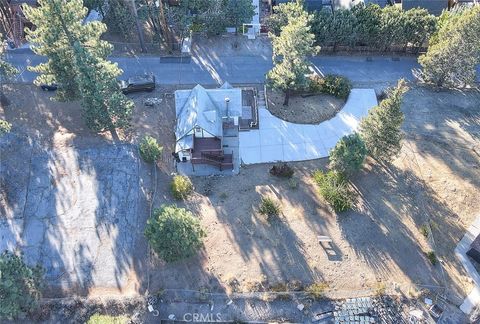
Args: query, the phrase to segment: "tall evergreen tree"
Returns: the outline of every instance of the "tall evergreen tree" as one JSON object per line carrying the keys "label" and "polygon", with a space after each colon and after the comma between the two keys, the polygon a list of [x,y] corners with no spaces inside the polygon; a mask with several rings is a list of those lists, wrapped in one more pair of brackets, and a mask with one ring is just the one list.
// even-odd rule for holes
{"label": "tall evergreen tree", "polygon": [[[5,60],[4,45],[3,47],[4,41],[3,36],[4,35],[0,34],[0,107],[4,103],[8,103],[8,101],[4,95],[3,90],[3,84],[5,79],[18,73],[18,70],[12,65]],[[5,132],[5,130],[10,130],[10,124],[5,121],[0,120],[0,135]],[[3,132],[2,131],[3,128]]]}
{"label": "tall evergreen tree", "polygon": [[87,50],[77,42],[74,44],[75,52],[75,60],[79,73],[77,79],[82,97],[83,116],[88,127],[94,131],[112,130],[115,128],[125,128],[129,126],[130,117],[134,107],[134,103],[130,100],[120,91],[116,76],[118,67],[109,61],[94,56]]}
{"label": "tall evergreen tree", "polygon": [[[267,21],[267,25],[269,29],[275,36],[279,36],[282,28],[288,24],[290,20],[294,20],[300,17],[304,16],[309,14],[304,10],[304,4],[303,0],[298,0],[293,2],[282,3],[274,7],[273,10],[274,13],[269,17]],[[309,21],[313,18],[310,14],[309,16]]]}
{"label": "tall evergreen tree", "polygon": [[237,29],[241,27],[243,23],[251,23],[252,19],[255,14],[255,6],[253,5],[251,0],[227,0],[225,10],[227,17],[229,27],[236,27]]}
{"label": "tall evergreen tree", "polygon": [[38,27],[27,36],[34,45],[34,52],[48,56],[48,61],[33,68],[33,70],[40,73],[35,83],[57,83],[59,87],[58,98],[63,100],[82,99],[83,112],[88,127],[95,131],[127,126],[133,107],[133,103],[121,93],[116,79],[122,72],[117,65],[106,59],[113,47],[107,42],[100,40],[100,36],[106,31],[105,24],[98,22],[82,24],[87,12],[81,0],[40,0],[38,8],[25,8],[26,16]]}
{"label": "tall evergreen tree", "polygon": [[1,33],[0,35],[0,82],[4,78],[6,78],[15,74],[19,71],[13,66],[5,60],[4,43],[3,35]]}
{"label": "tall evergreen tree", "polygon": [[401,129],[404,119],[404,115],[401,109],[401,105],[403,96],[408,89],[405,80],[400,79],[396,87],[390,90],[386,99],[382,101],[379,105],[371,109],[366,117],[362,119],[359,129],[361,137],[366,145],[369,155],[380,161],[389,161],[400,151],[401,147],[402,134]]}
{"label": "tall evergreen tree", "polygon": [[[108,42],[100,40],[100,36],[106,31],[105,24],[98,22],[82,24],[88,12],[81,0],[64,1],[56,0],[38,0],[39,7],[24,6],[24,12],[27,18],[37,27],[33,30],[27,30],[27,39],[33,45],[32,50],[37,54],[48,57],[48,61],[29,69],[39,74],[34,84],[59,84],[59,89],[55,98],[62,101],[75,100],[81,98],[77,78],[78,71],[73,59],[74,55],[73,46],[69,41],[59,18],[61,17],[70,30],[71,36],[74,40],[87,47],[92,54],[99,57],[105,58],[111,53],[112,47]],[[60,6],[58,13],[53,7]]]}
{"label": "tall evergreen tree", "polygon": [[428,83],[432,83],[439,87],[446,86],[457,87],[470,85],[475,82],[476,68],[480,61],[480,6],[475,6],[471,8],[452,12],[444,12],[440,18],[438,31],[431,37],[427,53],[419,57],[419,62],[422,67],[422,71],[416,71],[417,76],[423,81]]}
{"label": "tall evergreen tree", "polygon": [[308,72],[308,56],[316,53],[317,49],[314,45],[315,38],[314,34],[310,31],[311,16],[307,14],[288,21],[287,25],[283,27],[279,36],[271,34],[273,47],[273,55],[274,67],[268,72],[267,77],[270,84],[275,88],[282,90],[285,94],[284,105],[288,105],[290,95],[293,90],[297,90],[304,89],[309,81],[306,75]]}

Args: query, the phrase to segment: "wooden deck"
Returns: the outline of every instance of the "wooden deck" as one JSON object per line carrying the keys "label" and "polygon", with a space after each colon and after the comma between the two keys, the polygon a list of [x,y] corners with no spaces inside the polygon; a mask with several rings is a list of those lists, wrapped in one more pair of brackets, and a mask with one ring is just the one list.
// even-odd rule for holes
{"label": "wooden deck", "polygon": [[233,169],[233,154],[224,154],[220,139],[216,138],[194,138],[194,148],[192,153],[192,157],[191,161],[192,165],[197,164],[207,164],[212,165],[217,167],[221,170],[228,169]]}

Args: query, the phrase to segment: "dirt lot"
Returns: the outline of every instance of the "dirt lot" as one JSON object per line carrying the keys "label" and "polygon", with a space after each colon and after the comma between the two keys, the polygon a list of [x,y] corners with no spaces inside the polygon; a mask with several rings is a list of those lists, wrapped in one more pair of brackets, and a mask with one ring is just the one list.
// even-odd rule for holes
{"label": "dirt lot", "polygon": [[290,97],[288,106],[283,105],[285,94],[280,91],[269,89],[267,91],[268,109],[273,115],[290,122],[304,124],[316,124],[334,117],[337,112],[341,110],[346,101],[330,95],[322,94],[303,96],[299,95],[293,95]]}
{"label": "dirt lot", "polygon": [[[142,271],[147,252],[142,232],[149,209],[148,201],[151,167],[143,164],[134,145],[138,138],[148,133],[158,138],[165,148],[161,163],[172,168],[171,147],[174,129],[169,126],[174,118],[171,89],[159,89],[154,93],[132,95],[138,106],[130,130],[116,134],[107,133],[96,135],[85,129],[78,103],[62,103],[49,100],[51,94],[29,85],[6,86],[6,94],[12,103],[0,110],[0,115],[13,124],[13,132],[0,141],[1,166],[0,173],[0,237],[0,249],[15,247],[24,251],[26,259],[32,263],[39,263],[46,269],[46,278],[51,289],[46,292],[47,296],[77,293],[90,295],[112,293],[131,294],[142,290],[143,278],[135,274]],[[153,107],[146,107],[143,103],[148,96],[163,100]]]}
{"label": "dirt lot", "polygon": [[[192,178],[197,192],[187,201],[178,205],[186,205],[200,218],[208,233],[204,248],[197,257],[167,266],[154,257],[148,262],[146,244],[142,234],[151,199],[154,195],[154,206],[174,202],[168,190],[168,184],[173,171],[170,153],[173,143],[174,109],[171,96],[163,96],[174,89],[161,89],[151,94],[133,95],[137,105],[132,129],[113,138],[109,134],[93,135],[84,129],[78,105],[50,102],[45,94],[30,86],[18,85],[8,87],[7,94],[14,104],[5,108],[0,114],[14,125],[14,133],[28,136],[49,152],[64,154],[81,154],[123,141],[125,145],[136,142],[140,136],[147,133],[156,137],[166,148],[157,173],[153,173],[150,166],[138,162],[139,198],[136,231],[131,232],[113,217],[105,219],[113,236],[107,239],[115,242],[118,237],[133,237],[134,244],[123,250],[121,260],[95,263],[93,267],[116,267],[121,262],[122,282],[111,287],[128,286],[130,292],[142,291],[148,287],[150,292],[165,288],[203,288],[212,291],[233,291],[262,290],[283,283],[299,280],[304,284],[326,282],[331,291],[340,295],[356,290],[391,288],[395,282],[405,291],[413,284],[446,286],[456,298],[470,290],[471,284],[453,254],[453,249],[480,208],[480,156],[472,149],[480,141],[480,93],[438,92],[415,88],[407,94],[404,106],[406,139],[401,154],[391,166],[380,166],[370,161],[353,182],[360,198],[354,211],[338,215],[332,212],[319,196],[311,177],[313,171],[326,165],[326,159],[292,164],[295,168],[296,189],[287,181],[272,177],[268,172],[270,165],[244,166],[238,176]],[[270,225],[256,210],[262,196],[270,196],[281,204],[283,212],[280,220]],[[91,186],[108,187],[110,170],[107,165],[92,164],[97,181],[82,189],[87,198]],[[423,254],[433,248],[444,263],[445,277],[439,265],[432,266]],[[72,205],[84,212],[82,218],[97,217],[84,199],[84,205]],[[143,106],[143,100],[148,97],[163,98],[163,102],[153,108]],[[69,238],[76,244],[82,245],[81,230],[72,229]],[[116,206],[114,197],[104,203],[102,211],[110,215]],[[316,238],[319,234],[332,237],[333,245],[319,245]],[[105,282],[89,280],[90,293],[105,286]],[[421,230],[423,224],[430,224],[434,237],[425,238]],[[55,178],[77,179],[68,173],[54,172]],[[16,184],[2,183],[2,190],[14,191]],[[7,200],[8,207],[18,206],[20,201]],[[10,154],[21,150],[21,146],[9,148]],[[12,162],[27,163],[21,155]],[[65,180],[53,178],[66,186]],[[8,171],[2,166],[2,176]],[[59,259],[68,258],[60,253]]]}
{"label": "dirt lot", "polygon": [[[416,87],[406,95],[404,107],[406,140],[401,154],[391,166],[381,166],[370,161],[364,169],[352,182],[361,197],[354,211],[337,215],[325,205],[311,180],[312,170],[325,167],[327,160],[294,163],[298,188],[292,189],[288,182],[268,175],[269,165],[245,166],[237,177],[193,178],[197,192],[185,205],[199,215],[208,232],[204,250],[198,258],[173,265],[156,264],[152,282],[153,286],[175,288],[182,287],[195,288],[206,287],[230,290],[260,290],[282,283],[299,280],[305,283],[326,282],[330,289],[341,295],[344,291],[389,288],[395,285],[406,291],[417,285],[447,287],[452,298],[457,301],[472,287],[461,266],[454,257],[453,250],[480,208],[480,187],[476,180],[480,175],[479,164],[480,158],[472,149],[478,142],[480,119],[480,93],[436,92]],[[257,211],[259,200],[265,195],[274,198],[282,205],[282,221],[269,225]],[[439,265],[432,266],[424,254],[433,249],[444,263],[445,275]],[[319,245],[316,239],[317,235],[328,235],[334,240],[332,245]],[[427,238],[421,232],[429,224],[434,235]],[[166,186],[162,182],[158,188],[160,192]],[[168,193],[164,190],[162,194],[168,198]]]}

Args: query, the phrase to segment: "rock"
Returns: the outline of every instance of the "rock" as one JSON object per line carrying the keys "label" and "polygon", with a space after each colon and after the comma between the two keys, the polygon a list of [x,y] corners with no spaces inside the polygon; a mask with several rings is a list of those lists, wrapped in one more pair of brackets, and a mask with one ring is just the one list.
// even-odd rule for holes
{"label": "rock", "polygon": [[305,307],[304,304],[298,304],[297,307],[298,310],[302,311],[304,308]]}

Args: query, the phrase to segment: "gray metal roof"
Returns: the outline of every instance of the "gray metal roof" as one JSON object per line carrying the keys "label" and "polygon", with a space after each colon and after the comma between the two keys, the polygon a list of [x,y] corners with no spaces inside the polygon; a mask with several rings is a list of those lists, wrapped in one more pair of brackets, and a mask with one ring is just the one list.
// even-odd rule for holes
{"label": "gray metal roof", "polygon": [[[178,141],[179,140],[186,136],[197,126],[201,127],[205,131],[214,136],[221,137],[223,133],[221,116],[217,108],[206,91],[202,86],[198,85],[190,91],[175,91],[176,110],[177,122],[175,134]],[[187,95],[188,97],[184,100]]]}
{"label": "gray metal roof", "polygon": [[[342,9],[349,9],[358,4],[361,3],[369,4],[367,3],[377,4],[382,7],[384,7],[388,4],[388,0],[305,0],[305,6],[307,10],[312,11],[318,11],[323,9],[326,7],[332,6],[335,10]],[[297,0],[277,0],[276,3],[278,4],[282,3],[293,2]]]}
{"label": "gray metal roof", "polygon": [[[206,89],[199,85],[190,90],[179,90],[175,91],[175,103],[177,123],[175,133],[177,141],[177,149],[183,149],[190,148],[194,141],[189,136],[194,128],[198,126],[210,134],[217,137],[221,137],[223,133],[222,117],[231,116],[229,117],[242,116],[242,90],[238,88],[233,88],[230,84],[226,83],[221,88],[215,89]],[[226,98],[228,98],[228,113],[227,108]]]}
{"label": "gray metal roof", "polygon": [[402,0],[402,9],[404,10],[408,10],[414,8],[420,7],[421,8],[427,9],[429,13],[437,16],[441,15],[442,11],[448,8],[448,1],[446,0]]}
{"label": "gray metal roof", "polygon": [[15,5],[25,4],[33,6],[36,6],[38,4],[37,0],[11,0],[10,3],[10,4]]}

